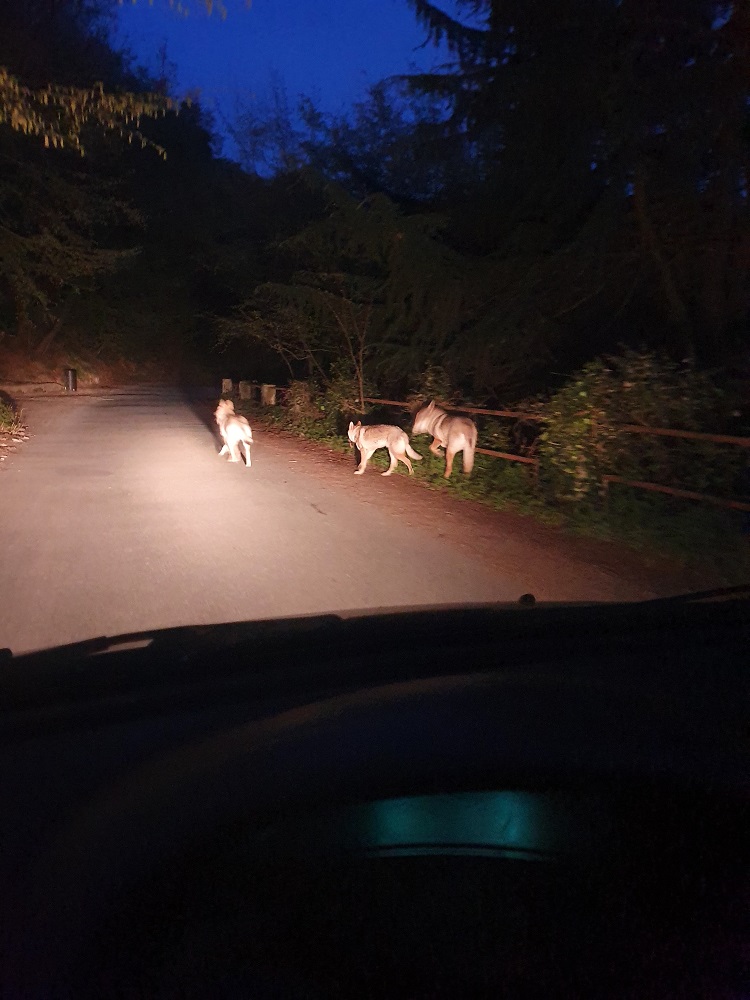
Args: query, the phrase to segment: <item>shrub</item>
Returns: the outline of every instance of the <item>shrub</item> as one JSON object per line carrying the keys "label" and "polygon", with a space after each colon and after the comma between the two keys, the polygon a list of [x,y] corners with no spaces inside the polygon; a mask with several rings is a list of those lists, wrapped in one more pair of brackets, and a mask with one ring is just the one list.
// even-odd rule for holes
{"label": "shrub", "polygon": [[550,399],[546,408],[545,428],[540,437],[539,453],[544,478],[558,499],[579,501],[591,496],[598,488],[602,475],[613,470],[614,457],[618,450],[619,433],[611,417],[616,408],[613,402],[614,388],[611,370],[601,361],[595,361],[586,366],[581,373]]}
{"label": "shrub", "polygon": [[740,449],[712,443],[621,431],[622,426],[627,424],[688,430],[710,431],[720,427],[733,402],[708,373],[697,372],[690,362],[677,363],[653,353],[624,350],[620,355],[594,361],[549,400],[545,408],[546,425],[539,442],[543,476],[558,499],[582,500],[596,495],[602,476],[608,473],[721,495],[731,493],[746,459]]}
{"label": "shrub", "polygon": [[[350,363],[344,359],[333,363],[327,384],[322,397],[322,406],[330,433],[335,434],[344,432],[350,419],[360,419],[370,408],[360,403],[358,381]],[[370,386],[365,383],[363,395],[371,395]]]}
{"label": "shrub", "polygon": [[12,405],[0,398],[0,430],[10,432],[18,430],[21,426],[20,421]]}
{"label": "shrub", "polygon": [[407,398],[407,402],[412,410],[416,411],[424,404],[433,400],[437,403],[449,403],[455,395],[452,388],[450,379],[445,369],[441,366],[428,362],[426,369],[413,378]]}

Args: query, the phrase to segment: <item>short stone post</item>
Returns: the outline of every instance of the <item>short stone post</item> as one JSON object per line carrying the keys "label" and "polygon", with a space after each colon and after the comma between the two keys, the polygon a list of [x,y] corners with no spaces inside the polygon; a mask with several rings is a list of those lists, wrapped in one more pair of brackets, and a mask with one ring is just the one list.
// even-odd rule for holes
{"label": "short stone post", "polygon": [[232,395],[234,392],[234,384],[232,380],[233,379],[222,379],[222,387],[221,392],[222,396],[228,395]]}
{"label": "short stone post", "polygon": [[261,404],[268,406],[276,406],[276,386],[269,384],[261,384]]}

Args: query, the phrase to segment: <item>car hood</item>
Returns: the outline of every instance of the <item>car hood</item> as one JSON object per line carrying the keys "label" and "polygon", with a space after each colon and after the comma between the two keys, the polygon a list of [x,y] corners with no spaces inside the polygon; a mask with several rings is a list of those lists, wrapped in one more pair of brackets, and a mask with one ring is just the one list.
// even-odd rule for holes
{"label": "car hood", "polygon": [[428,667],[432,657],[446,663],[452,650],[457,671],[471,660],[495,669],[514,663],[547,662],[584,656],[590,660],[601,649],[611,656],[617,649],[673,647],[717,640],[744,641],[750,618],[750,588],[740,587],[635,603],[567,603],[537,602],[528,594],[515,603],[343,611],[332,614],[190,626],[104,636],[51,649],[17,655],[0,650],[0,699],[7,708],[49,700],[122,693],[168,685],[217,685],[234,678],[304,677],[325,664],[360,662],[365,658],[375,664],[402,663],[394,672],[411,675],[404,666],[410,653]]}

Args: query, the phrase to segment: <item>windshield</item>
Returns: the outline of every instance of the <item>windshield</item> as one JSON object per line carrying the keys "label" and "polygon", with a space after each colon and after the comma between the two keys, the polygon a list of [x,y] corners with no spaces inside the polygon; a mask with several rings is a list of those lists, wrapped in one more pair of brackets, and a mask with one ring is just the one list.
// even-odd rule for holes
{"label": "windshield", "polygon": [[665,2],[661,16],[632,3],[507,4],[397,0],[384,5],[196,3],[61,3],[4,4],[0,24],[0,647],[20,653],[93,638],[174,627],[311,615],[514,602],[635,602],[750,581],[750,385],[747,23],[740,5]]}

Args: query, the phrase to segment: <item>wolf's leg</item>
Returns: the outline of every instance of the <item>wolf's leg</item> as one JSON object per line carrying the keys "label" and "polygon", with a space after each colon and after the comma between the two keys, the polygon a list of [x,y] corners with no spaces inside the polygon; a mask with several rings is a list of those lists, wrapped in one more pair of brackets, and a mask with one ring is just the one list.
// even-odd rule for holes
{"label": "wolf's leg", "polygon": [[437,438],[434,438],[433,441],[429,447],[429,450],[435,455],[439,457],[442,455],[441,446]]}
{"label": "wolf's leg", "polygon": [[409,471],[409,475],[413,475],[413,467],[405,451],[397,455],[397,460],[400,461],[406,465]]}
{"label": "wolf's leg", "polygon": [[398,463],[398,457],[390,448],[388,449],[390,461],[389,469],[380,474],[383,476],[390,476],[397,467]]}
{"label": "wolf's leg", "polygon": [[364,472],[367,464],[373,453],[372,451],[368,451],[360,450],[361,459],[360,464],[354,474],[357,475],[362,475]]}
{"label": "wolf's leg", "polygon": [[444,474],[444,478],[449,479],[452,472],[453,462],[456,451],[449,446],[446,451],[446,470]]}

